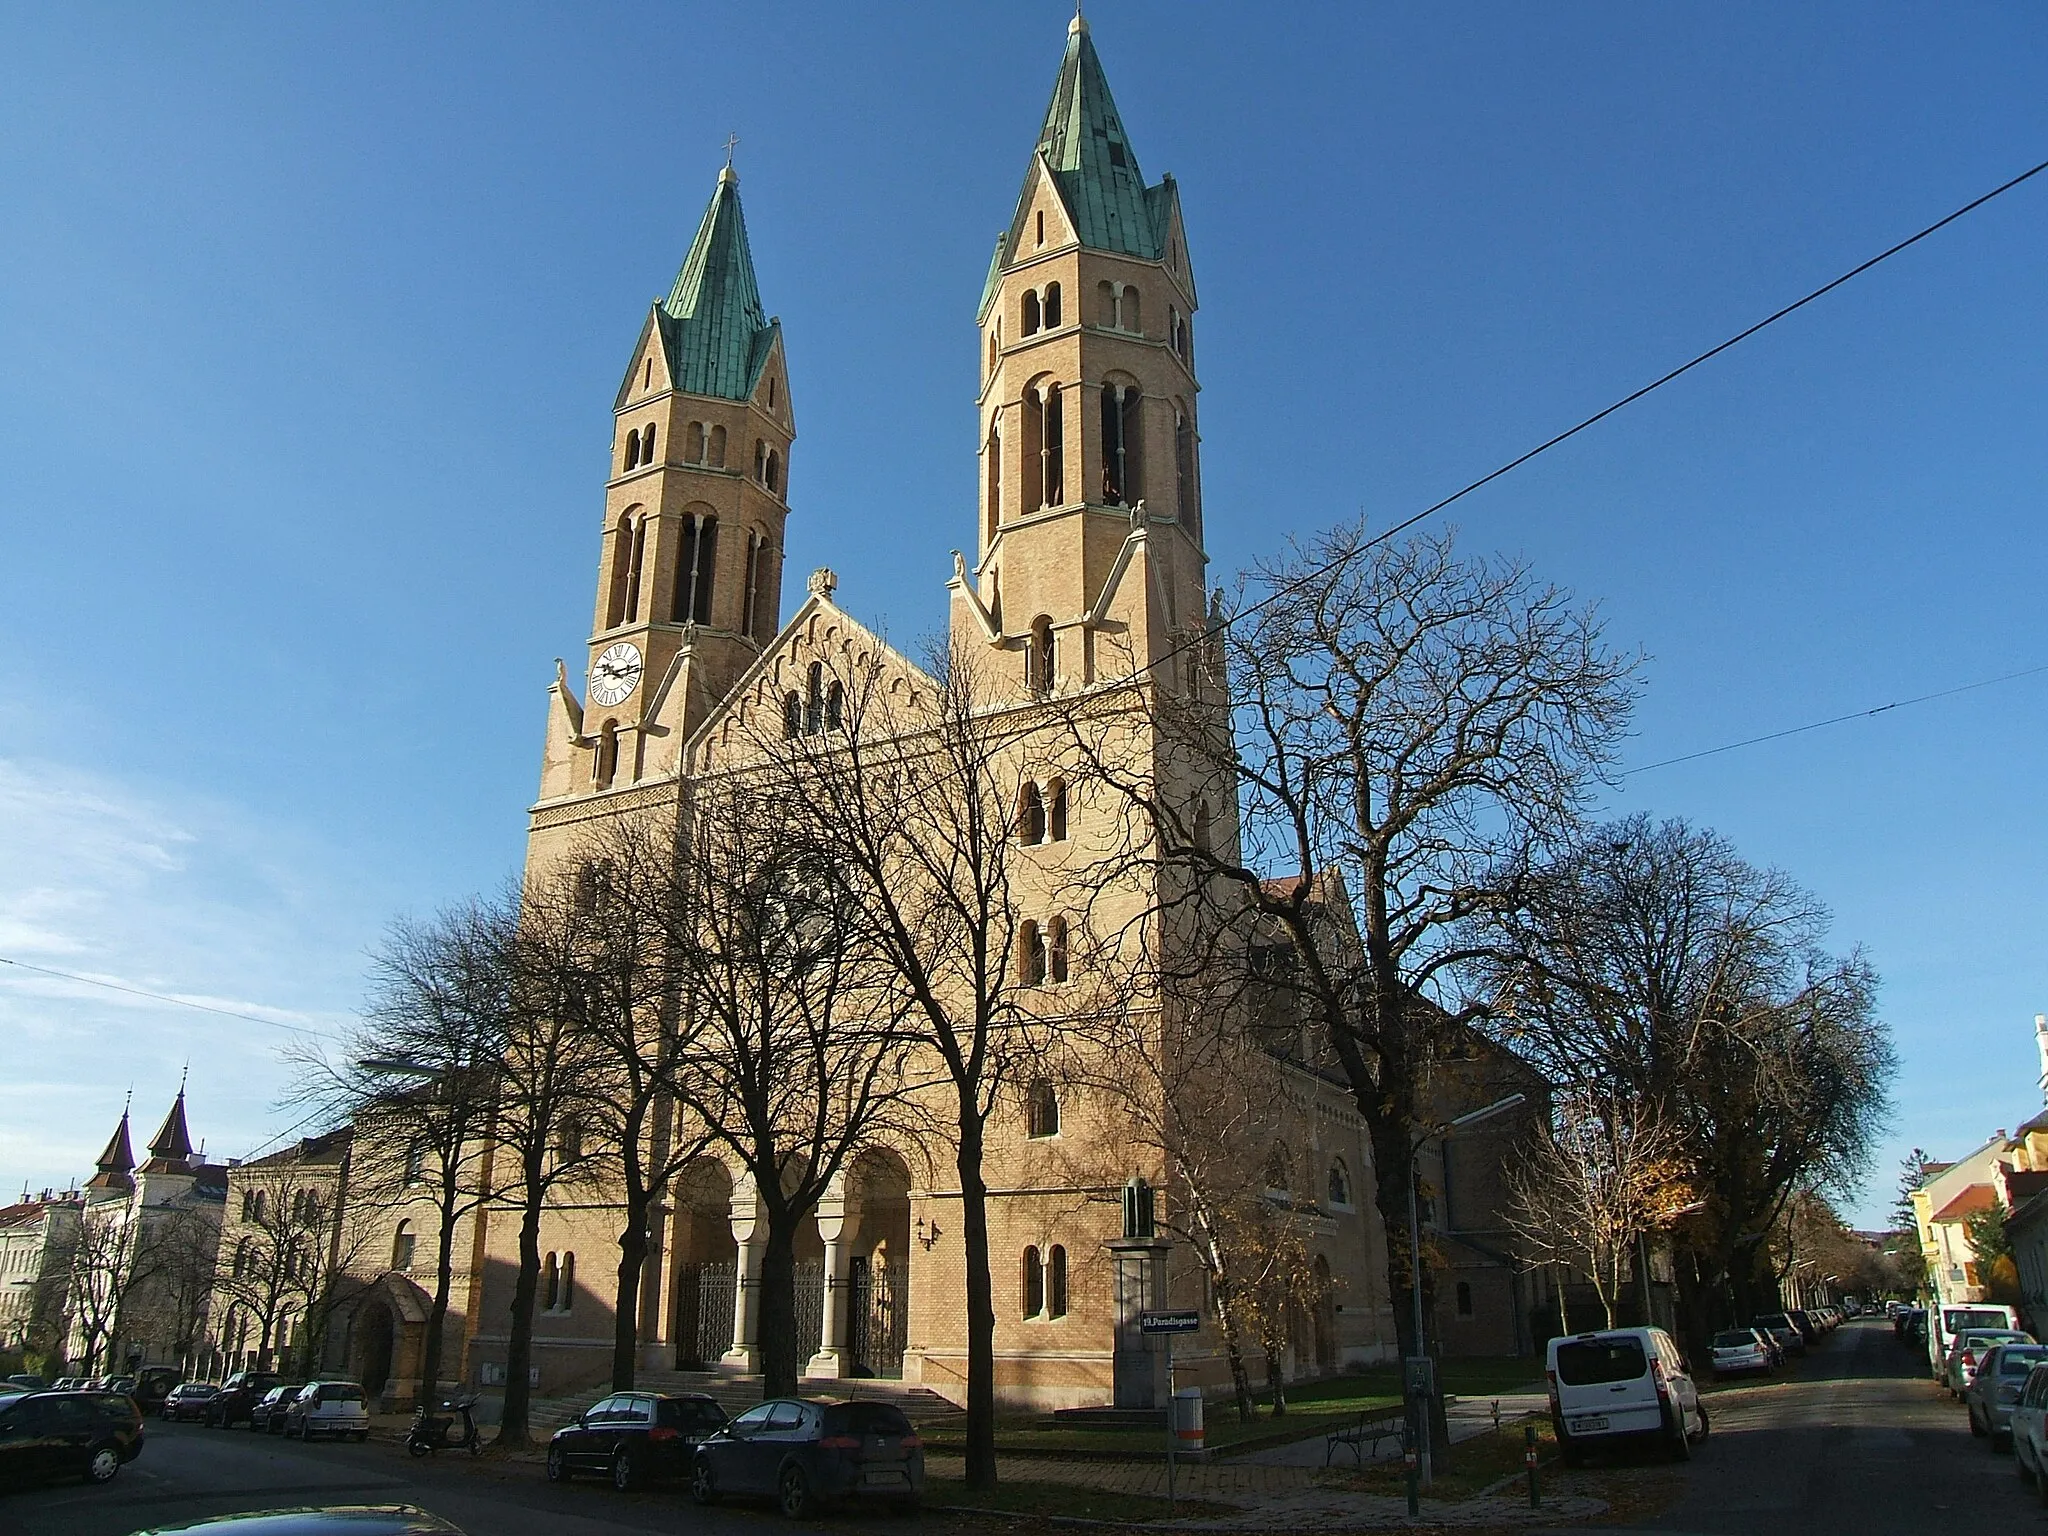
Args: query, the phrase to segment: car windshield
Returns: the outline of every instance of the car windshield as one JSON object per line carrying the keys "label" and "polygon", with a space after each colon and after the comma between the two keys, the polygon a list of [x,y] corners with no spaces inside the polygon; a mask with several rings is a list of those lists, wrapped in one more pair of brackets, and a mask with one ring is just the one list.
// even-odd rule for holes
{"label": "car windshield", "polygon": [[1632,1337],[1576,1340],[1558,1344],[1556,1359],[1558,1376],[1563,1383],[1574,1386],[1599,1384],[1638,1379],[1646,1373],[1647,1363],[1641,1341]]}
{"label": "car windshield", "polygon": [[2030,1373],[2033,1367],[2044,1359],[2048,1359],[2048,1346],[2019,1347],[2009,1346],[2000,1353],[2000,1376],[2023,1377]]}
{"label": "car windshield", "polygon": [[1755,1347],[1758,1342],[1752,1333],[1742,1330],[1721,1332],[1713,1337],[1713,1347],[1717,1349],[1748,1348]]}
{"label": "car windshield", "polygon": [[321,1401],[350,1402],[361,1401],[365,1398],[362,1387],[352,1384],[335,1384],[331,1383],[323,1386],[320,1390]]}
{"label": "car windshield", "polygon": [[825,1416],[827,1433],[847,1433],[861,1435],[903,1435],[911,1432],[911,1425],[901,1410],[888,1403],[846,1403],[827,1408]]}

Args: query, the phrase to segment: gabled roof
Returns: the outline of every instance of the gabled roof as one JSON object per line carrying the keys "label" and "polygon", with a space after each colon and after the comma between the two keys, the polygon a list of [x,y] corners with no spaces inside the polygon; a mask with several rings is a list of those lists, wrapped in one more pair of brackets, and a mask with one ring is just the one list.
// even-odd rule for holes
{"label": "gabled roof", "polygon": [[761,304],[734,171],[728,166],[721,172],[716,190],[669,296],[654,309],[675,390],[735,400],[750,398],[780,327],[767,318]]}

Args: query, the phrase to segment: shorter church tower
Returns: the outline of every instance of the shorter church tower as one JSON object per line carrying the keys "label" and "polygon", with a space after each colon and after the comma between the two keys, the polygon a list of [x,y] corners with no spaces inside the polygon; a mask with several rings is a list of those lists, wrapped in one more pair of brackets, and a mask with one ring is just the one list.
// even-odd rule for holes
{"label": "shorter church tower", "polygon": [[542,785],[542,800],[605,792],[667,771],[681,741],[727,692],[778,630],[790,449],[795,430],[779,323],[763,312],[741,208],[737,174],[727,165],[669,295],[651,306],[617,396],[585,700],[578,705],[565,670],[558,678]]}

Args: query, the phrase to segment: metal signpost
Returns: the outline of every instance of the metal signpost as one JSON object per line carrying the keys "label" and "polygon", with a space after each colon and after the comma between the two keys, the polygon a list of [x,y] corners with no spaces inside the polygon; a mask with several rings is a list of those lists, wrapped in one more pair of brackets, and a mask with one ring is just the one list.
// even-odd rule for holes
{"label": "metal signpost", "polygon": [[1147,1310],[1140,1313],[1141,1332],[1147,1335],[1164,1336],[1166,1391],[1166,1465],[1169,1514],[1175,1510],[1175,1464],[1178,1426],[1175,1421],[1176,1409],[1172,1369],[1172,1335],[1199,1332],[1201,1318],[1196,1310]]}

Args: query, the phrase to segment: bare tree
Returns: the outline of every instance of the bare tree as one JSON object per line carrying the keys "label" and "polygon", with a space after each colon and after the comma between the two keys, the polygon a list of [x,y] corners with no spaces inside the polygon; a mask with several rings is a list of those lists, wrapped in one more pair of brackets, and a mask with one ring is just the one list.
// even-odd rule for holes
{"label": "bare tree", "polygon": [[[1535,849],[1568,835],[1612,757],[1633,705],[1636,664],[1607,650],[1596,617],[1516,563],[1459,557],[1448,534],[1383,543],[1358,524],[1328,532],[1256,569],[1240,588],[1233,618],[1218,609],[1181,690],[1145,683],[1128,690],[1129,709],[1152,720],[1163,744],[1153,763],[1095,753],[1095,770],[1143,813],[1161,863],[1185,872],[1163,899],[1195,910],[1182,928],[1243,935],[1247,917],[1285,949],[1287,991],[1338,1062],[1371,1139],[1378,1213],[1389,1235],[1388,1278],[1402,1353],[1425,1352],[1430,1340],[1411,1338],[1409,1191],[1437,1064],[1463,1051],[1488,1002],[1468,991],[1476,919],[1520,900],[1516,877]],[[1438,1399],[1434,1444],[1448,1443]],[[1217,825],[1198,825],[1202,808],[1212,809]]]}
{"label": "bare tree", "polygon": [[726,1149],[748,1174],[766,1221],[760,1273],[759,1341],[765,1395],[793,1395],[799,1378],[795,1300],[795,1245],[799,1230],[859,1148],[884,1128],[905,1091],[904,995],[869,933],[849,867],[815,836],[816,823],[773,770],[766,774],[708,780],[697,788],[663,919],[684,1025],[665,1074],[699,1139]]}
{"label": "bare tree", "polygon": [[1634,1103],[1651,1120],[1674,1127],[1699,1208],[1673,1225],[1687,1334],[1701,1339],[1718,1324],[1770,1309],[1778,1290],[1769,1255],[1771,1230],[1796,1190],[1850,1187],[1883,1117],[1893,1061],[1888,1032],[1875,1015],[1876,976],[1861,955],[1831,956],[1819,946],[1828,921],[1824,907],[1784,875],[1745,863],[1724,839],[1681,822],[1637,818],[1591,831],[1573,848],[1527,872],[1524,903],[1494,919],[1496,1026],[1504,1039],[1533,1058],[1556,1080]]}
{"label": "bare tree", "polygon": [[[305,1321],[312,1299],[326,1287],[339,1204],[329,1181],[303,1179],[286,1152],[272,1166],[248,1165],[249,1177],[241,1184],[239,1205],[224,1224],[213,1291],[222,1316],[215,1337],[252,1367],[268,1369],[283,1363],[283,1324],[300,1319],[299,1343],[306,1342]],[[239,1330],[244,1322],[253,1328],[253,1342]]]}
{"label": "bare tree", "polygon": [[1583,1089],[1554,1096],[1551,1123],[1524,1144],[1522,1156],[1507,1176],[1509,1222],[1531,1260],[1553,1262],[1583,1273],[1594,1287],[1610,1328],[1616,1325],[1616,1305],[1640,1241],[1689,1200],[1675,1129],[1650,1117],[1644,1106],[1632,1100]]}
{"label": "bare tree", "polygon": [[490,1143],[485,1135],[496,1098],[500,1055],[511,1028],[512,992],[498,915],[490,905],[466,901],[424,920],[395,922],[372,957],[370,1000],[364,1019],[332,1057],[317,1049],[299,1050],[295,1101],[325,1112],[333,1123],[352,1122],[358,1132],[351,1156],[350,1199],[371,1209],[430,1202],[436,1221],[434,1284],[424,1332],[417,1400],[430,1406],[438,1397],[454,1271],[454,1242],[458,1226],[488,1199],[485,1167]]}

